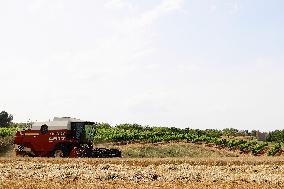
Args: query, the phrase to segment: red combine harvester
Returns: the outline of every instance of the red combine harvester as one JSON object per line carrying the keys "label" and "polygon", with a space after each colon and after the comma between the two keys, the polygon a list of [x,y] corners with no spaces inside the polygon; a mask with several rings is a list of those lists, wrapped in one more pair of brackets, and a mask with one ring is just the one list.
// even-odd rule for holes
{"label": "red combine harvester", "polygon": [[92,143],[86,140],[85,127],[88,125],[92,125],[95,123],[80,120],[75,118],[65,117],[61,118],[55,117],[53,121],[45,122],[37,122],[33,124],[31,129],[17,132],[15,138],[16,154],[19,156],[46,157],[96,157],[100,158],[117,157],[121,157],[121,151],[115,149],[97,148],[93,148]]}

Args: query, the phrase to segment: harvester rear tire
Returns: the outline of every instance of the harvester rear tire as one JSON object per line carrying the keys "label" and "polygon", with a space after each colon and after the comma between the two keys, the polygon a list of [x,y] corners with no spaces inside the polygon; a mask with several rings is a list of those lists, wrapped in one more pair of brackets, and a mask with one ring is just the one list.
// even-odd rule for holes
{"label": "harvester rear tire", "polygon": [[63,147],[60,147],[56,148],[54,151],[53,149],[52,156],[53,157],[58,158],[62,157],[66,157],[68,154],[65,148]]}

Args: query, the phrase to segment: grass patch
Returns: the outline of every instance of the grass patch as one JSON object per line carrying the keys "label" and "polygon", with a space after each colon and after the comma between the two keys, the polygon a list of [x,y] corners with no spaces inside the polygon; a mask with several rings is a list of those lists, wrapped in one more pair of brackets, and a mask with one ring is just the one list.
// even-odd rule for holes
{"label": "grass patch", "polygon": [[13,136],[7,136],[5,137],[0,137],[0,156],[1,156],[9,151],[10,151],[13,146],[14,138]]}
{"label": "grass patch", "polygon": [[137,143],[139,144],[117,145],[103,144],[97,145],[97,147],[116,148],[121,150],[122,152],[123,157],[130,158],[156,158],[179,157],[189,157],[193,158],[220,157],[233,157],[238,156],[232,153],[226,152],[222,152],[215,149],[213,149],[207,148],[201,145],[197,145],[188,143],[156,143],[152,144],[152,143],[141,144]]}

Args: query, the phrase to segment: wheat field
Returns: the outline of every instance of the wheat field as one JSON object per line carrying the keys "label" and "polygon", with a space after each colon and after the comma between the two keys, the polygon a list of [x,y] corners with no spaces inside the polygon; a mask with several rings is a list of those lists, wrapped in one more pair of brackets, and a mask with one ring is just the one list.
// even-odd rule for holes
{"label": "wheat field", "polygon": [[149,159],[145,158],[90,159],[84,158],[80,159],[29,158],[0,158],[0,188],[72,188],[172,188],[251,188],[284,188],[284,158],[278,157],[271,158],[265,157],[240,157],[238,158],[154,158]]}

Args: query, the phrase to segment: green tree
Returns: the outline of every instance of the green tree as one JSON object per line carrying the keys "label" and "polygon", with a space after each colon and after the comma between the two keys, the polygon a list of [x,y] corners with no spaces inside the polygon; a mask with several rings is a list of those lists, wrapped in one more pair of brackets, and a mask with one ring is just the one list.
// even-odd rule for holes
{"label": "green tree", "polygon": [[1,113],[0,111],[0,128],[7,127],[9,127],[11,122],[12,122],[13,118],[13,117],[12,115],[7,113],[6,111],[2,111]]}

